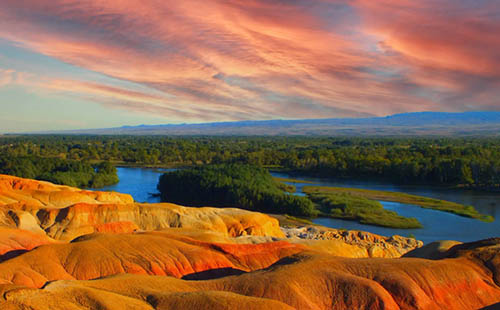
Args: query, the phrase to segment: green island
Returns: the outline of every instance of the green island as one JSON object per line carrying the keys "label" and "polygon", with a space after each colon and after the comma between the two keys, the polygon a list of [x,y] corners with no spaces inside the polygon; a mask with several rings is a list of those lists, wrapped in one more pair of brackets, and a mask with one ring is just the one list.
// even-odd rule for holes
{"label": "green island", "polygon": [[422,228],[422,224],[415,218],[410,218],[402,216],[393,211],[385,210],[381,203],[375,200],[368,199],[360,196],[351,195],[347,193],[330,193],[314,192],[307,195],[315,205],[320,212],[321,216],[350,220],[354,220],[364,224],[403,229]]}
{"label": "green island", "polygon": [[[422,228],[422,224],[415,218],[410,218],[402,216],[393,211],[386,210],[379,201],[347,193],[336,193],[330,192],[326,193],[318,192],[311,192],[306,195],[314,204],[317,210],[319,216],[358,221],[363,224],[380,226],[384,227],[405,229]],[[290,178],[274,177],[274,180],[280,182],[311,184],[315,182]],[[296,221],[302,221],[312,223],[308,219],[292,218]],[[289,192],[296,192],[291,190],[286,190]]]}
{"label": "green island", "polygon": [[295,179],[291,178],[273,177],[274,180],[280,182],[296,183],[305,184],[314,184],[314,182],[310,181]]}
{"label": "green island", "polygon": [[346,195],[350,197],[356,197],[364,199],[387,201],[416,205],[422,207],[451,213],[462,216],[480,220],[486,222],[493,222],[494,220],[493,216],[484,215],[478,212],[474,207],[443,200],[414,195],[398,192],[383,191],[351,188],[331,187],[309,186],[304,186],[302,191],[309,196],[322,195]]}
{"label": "green island", "polygon": [[163,174],[160,178],[158,188],[161,194],[162,201],[191,206],[203,206],[234,207],[275,214],[285,214],[297,217],[311,218],[317,216],[322,216],[357,221],[364,224],[403,229],[421,228],[422,224],[415,218],[404,217],[393,211],[386,210],[378,200],[399,202],[453,213],[489,222],[494,218],[480,214],[471,206],[466,206],[447,201],[400,193],[345,188],[306,186],[302,189],[307,196],[301,197],[288,194],[295,192],[295,186],[282,183],[297,181],[292,179],[273,178],[267,169],[251,165],[237,164],[222,164],[220,165],[207,165],[180,170]]}
{"label": "green island", "polygon": [[312,193],[305,197],[291,195],[286,192],[295,192],[295,187],[280,182],[271,176],[268,170],[250,165],[232,164],[225,165],[210,165],[180,170],[163,174],[160,178],[158,188],[161,194],[162,201],[191,206],[202,206],[235,207],[275,214],[286,214],[290,216],[310,218],[317,216],[322,216],[359,221],[360,223],[395,228],[419,228],[423,226],[414,218],[407,218],[399,215],[395,212],[387,210],[377,201],[344,193]]}
{"label": "green island", "polygon": [[255,211],[270,213],[288,214],[294,216],[313,217],[318,214],[312,201],[305,197],[299,197],[286,193],[284,189],[292,190],[287,186],[274,180],[267,169],[250,165],[232,164],[224,165],[208,165],[166,173],[161,176],[158,185],[162,201],[176,203],[189,206],[201,206],[234,207]]}

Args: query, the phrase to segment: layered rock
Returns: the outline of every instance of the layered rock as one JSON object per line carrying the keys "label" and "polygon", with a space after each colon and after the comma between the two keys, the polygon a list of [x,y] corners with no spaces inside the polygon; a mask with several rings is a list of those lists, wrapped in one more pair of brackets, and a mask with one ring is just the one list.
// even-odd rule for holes
{"label": "layered rock", "polygon": [[303,251],[304,247],[286,242],[277,242],[254,244],[224,244],[196,240],[179,233],[171,231],[167,232],[151,232],[128,234],[98,234],[83,236],[70,243],[64,243],[41,246],[25,254],[6,261],[0,265],[0,282],[39,288],[49,281],[65,279],[89,280],[124,273],[170,276],[179,278],[183,276],[212,270],[231,271],[249,271],[265,268],[284,257]]}
{"label": "layered rock", "polygon": [[0,307],[4,309],[23,309],[28,306],[33,309],[242,309],[336,309],[478,309],[499,303],[500,297],[500,288],[496,282],[491,268],[498,272],[498,263],[489,265],[485,262],[498,262],[500,239],[450,249],[449,255],[453,257],[441,260],[430,260],[414,258],[394,259],[352,259],[306,251],[285,257],[268,268],[233,276],[201,281],[191,281],[168,277],[126,274],[90,281],[61,280],[49,283],[43,289],[37,290],[8,285],[2,287]]}
{"label": "layered rock", "polygon": [[[292,242],[310,245],[310,246],[327,247],[332,244],[349,244],[360,250],[358,257],[376,257],[397,258],[415,249],[422,247],[423,243],[415,239],[394,235],[396,236],[386,237],[362,231],[353,231],[333,229],[320,226],[305,226],[301,227],[283,228],[285,234]],[[340,256],[353,257],[355,256],[342,255]]]}
{"label": "layered rock", "polygon": [[16,256],[22,253],[33,249],[41,245],[55,243],[56,241],[48,237],[44,234],[38,234],[28,231],[18,229],[14,229],[0,226],[0,262]]}
{"label": "layered rock", "polygon": [[57,185],[48,182],[26,179],[0,174],[0,205],[11,205],[13,208],[23,206],[26,208],[40,208],[44,207],[51,208],[63,208],[70,205],[78,203],[132,203],[133,199],[130,195],[112,192],[87,191],[72,187]]}
{"label": "layered rock", "polygon": [[50,237],[55,239],[69,241],[79,236],[104,231],[111,232],[115,227],[118,232],[128,232],[139,229],[148,231],[174,227],[179,227],[215,231],[231,236],[253,235],[277,237],[284,237],[277,220],[264,214],[237,209],[225,208],[189,208],[167,203],[157,204],[146,204],[134,203],[130,195],[111,192],[86,191],[71,187],[54,185],[50,183],[30,180],[0,175],[0,224],[9,227],[22,229],[38,233],[45,233]]}
{"label": "layered rock", "polygon": [[142,204],[133,202],[131,196],[115,193],[84,191],[74,188],[0,175],[0,256],[0,309],[66,310],[119,309],[336,309],[475,309],[496,307],[500,301],[500,238],[473,243],[443,242],[421,248],[417,240],[395,236],[385,237],[358,231],[346,231],[309,226],[280,230],[277,220],[264,214],[235,209],[188,208],[171,204]]}
{"label": "layered rock", "polygon": [[456,245],[461,244],[461,242],[454,241],[450,240],[444,240],[442,241],[437,241],[427,244],[426,245],[408,252],[403,255],[403,257],[411,257],[431,259],[440,259],[445,258],[447,254],[446,254],[449,249]]}

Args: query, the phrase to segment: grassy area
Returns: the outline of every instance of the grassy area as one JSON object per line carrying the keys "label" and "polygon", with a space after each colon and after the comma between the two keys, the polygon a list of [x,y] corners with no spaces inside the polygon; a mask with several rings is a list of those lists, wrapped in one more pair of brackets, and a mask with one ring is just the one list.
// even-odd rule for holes
{"label": "grassy area", "polygon": [[397,192],[371,190],[351,188],[306,186],[302,190],[307,194],[321,193],[324,194],[347,194],[353,196],[376,200],[396,202],[415,205],[422,207],[451,213],[462,216],[477,219],[486,222],[493,222],[494,218],[491,216],[479,213],[474,207],[460,204],[448,201],[431,198]]}
{"label": "grassy area", "polygon": [[301,180],[290,178],[273,177],[274,180],[280,182],[297,183],[309,184],[313,184],[316,182]]}
{"label": "grassy area", "polygon": [[380,202],[362,197],[353,195],[346,193],[330,193],[312,192],[307,195],[315,204],[322,216],[351,220],[355,220],[363,224],[373,225],[394,228],[410,229],[411,228],[422,228],[421,223],[415,218],[409,218],[399,215],[395,212],[384,209]]}
{"label": "grassy area", "polygon": [[278,220],[281,227],[301,227],[305,225],[311,225],[313,226],[317,224],[315,224],[308,218],[296,217],[285,214],[269,214],[268,212],[268,215]]}
{"label": "grassy area", "polygon": [[283,190],[285,192],[291,193],[295,193],[296,191],[296,187],[293,185],[288,184],[280,182],[275,180],[277,185],[279,189]]}
{"label": "grassy area", "polygon": [[313,225],[313,222],[311,220],[304,218],[296,217],[285,214],[284,216],[288,221],[292,222],[301,223],[299,224]]}

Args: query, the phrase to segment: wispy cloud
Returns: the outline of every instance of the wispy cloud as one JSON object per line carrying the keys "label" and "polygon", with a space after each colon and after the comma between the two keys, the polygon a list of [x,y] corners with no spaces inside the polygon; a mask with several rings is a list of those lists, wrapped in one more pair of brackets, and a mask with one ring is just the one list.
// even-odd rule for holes
{"label": "wispy cloud", "polygon": [[[3,0],[0,6],[0,37],[31,50],[121,81],[137,84],[137,89],[126,89],[118,83],[111,85],[76,77],[70,79],[53,77],[42,85],[47,91],[64,92],[111,107],[163,116],[167,120],[215,120],[383,115],[398,112],[429,110],[444,110],[499,109],[500,38],[495,30],[500,28],[500,6],[493,0],[396,0],[312,0],[308,1],[230,0],[143,1],[135,0],[110,1],[92,0],[85,1],[63,0],[41,1],[35,0]],[[0,71],[0,86],[13,77]]]}
{"label": "wispy cloud", "polygon": [[30,74],[29,74],[25,72],[21,72],[11,69],[4,68],[0,68],[0,87],[11,85],[21,85],[26,84],[26,80],[29,79]]}

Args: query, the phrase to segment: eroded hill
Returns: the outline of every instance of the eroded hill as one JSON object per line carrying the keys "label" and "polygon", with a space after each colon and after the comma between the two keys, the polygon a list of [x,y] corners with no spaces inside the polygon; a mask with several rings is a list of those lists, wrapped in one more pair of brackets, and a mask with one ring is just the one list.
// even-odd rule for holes
{"label": "eroded hill", "polygon": [[405,255],[416,257],[398,258],[421,245],[416,241],[401,237],[388,238],[362,232],[339,231],[320,227],[310,227],[281,229],[277,220],[264,214],[235,209],[203,208],[190,208],[169,204],[136,204],[130,196],[116,193],[84,191],[74,188],[0,175],[0,309],[292,309],[480,309],[500,302],[500,238],[466,244],[449,242],[434,246],[428,246]]}

